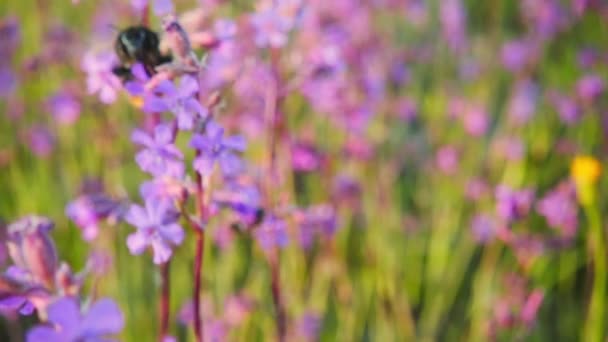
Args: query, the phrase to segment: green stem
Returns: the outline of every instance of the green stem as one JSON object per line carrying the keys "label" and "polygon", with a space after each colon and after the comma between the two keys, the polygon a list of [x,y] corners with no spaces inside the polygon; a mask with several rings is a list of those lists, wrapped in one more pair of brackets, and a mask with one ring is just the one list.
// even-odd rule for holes
{"label": "green stem", "polygon": [[585,212],[589,222],[589,235],[588,242],[593,264],[593,284],[591,298],[584,333],[584,341],[602,341],[604,336],[605,309],[606,291],[606,256],[605,239],[598,207],[595,204],[585,205]]}

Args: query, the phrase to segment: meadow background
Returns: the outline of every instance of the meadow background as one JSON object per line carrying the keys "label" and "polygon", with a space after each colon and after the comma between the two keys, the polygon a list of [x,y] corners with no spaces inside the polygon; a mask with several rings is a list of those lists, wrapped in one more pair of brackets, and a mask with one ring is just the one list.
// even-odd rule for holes
{"label": "meadow background", "polygon": [[[282,102],[285,135],[278,140],[279,180],[272,186],[274,198],[302,209],[325,203],[335,212],[335,233],[321,236],[304,249],[299,225],[289,220],[289,244],[280,251],[280,278],[290,340],[355,341],[465,340],[604,341],[606,319],[606,177],[595,169],[596,160],[603,166],[607,150],[608,104],[605,90],[608,60],[608,6],[602,0],[370,1],[302,1],[305,11],[325,11],[340,31],[344,56],[343,70],[335,74],[358,87],[356,101],[365,113],[336,113],[344,109],[323,96],[322,81],[312,79],[307,88],[297,86]],[[133,160],[138,147],[130,141],[131,131],[145,120],[123,91],[113,103],[105,104],[88,92],[81,63],[86,52],[113,40],[116,30],[142,21],[140,13],[127,1],[25,1],[0,1],[0,175],[0,218],[8,223],[28,214],[46,215],[57,224],[53,234],[59,254],[75,271],[83,268],[91,251],[106,253],[112,260],[96,285],[86,281],[86,291],[115,299],[125,314],[127,324],[119,338],[126,341],[151,341],[157,338],[159,275],[150,255],[131,256],[124,240],[134,230],[125,223],[103,224],[98,238],[91,242],[84,241],[80,229],[66,215],[66,206],[80,194],[83,183],[97,181],[113,197],[141,203],[138,188],[147,177]],[[203,273],[203,302],[209,312],[204,318],[206,330],[218,329],[218,340],[273,340],[276,332],[268,260],[248,233],[226,233],[227,221],[219,217],[208,224]],[[221,91],[224,98],[218,121],[225,123],[231,132],[245,134],[249,144],[243,158],[253,165],[263,165],[268,157],[268,133],[247,97],[231,90],[241,77],[254,78],[253,88],[264,88],[265,83],[243,71]],[[171,263],[171,334],[179,340],[193,340],[191,328],[177,320],[181,309],[192,297],[193,237],[189,233]],[[281,67],[284,79],[295,79],[309,62],[290,62],[291,53],[303,55],[325,41],[307,25],[297,23],[289,32]],[[222,17],[244,21],[257,9],[251,1],[174,1],[177,14],[201,5],[209,24]],[[37,318],[6,314],[2,320],[0,340],[19,340]],[[247,300],[237,324],[227,323],[228,299],[237,294]],[[247,57],[269,64],[273,55],[261,48]],[[65,107],[54,105],[58,95],[71,99]],[[160,32],[159,18],[151,15],[150,27]],[[18,28],[16,35],[5,28],[11,25]],[[575,159],[584,166],[572,169]]]}

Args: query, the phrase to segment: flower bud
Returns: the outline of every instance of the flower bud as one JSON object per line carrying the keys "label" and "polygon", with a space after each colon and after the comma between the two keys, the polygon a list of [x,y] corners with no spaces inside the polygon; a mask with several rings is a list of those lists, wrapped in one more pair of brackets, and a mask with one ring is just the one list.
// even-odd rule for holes
{"label": "flower bud", "polygon": [[53,288],[55,280],[55,272],[57,268],[58,258],[54,243],[49,235],[50,230],[53,228],[53,223],[47,218],[35,216],[27,216],[11,224],[8,229],[9,238],[7,243],[10,255],[16,265],[21,268],[30,272],[35,280],[43,284],[48,288]]}
{"label": "flower bud", "polygon": [[62,262],[58,269],[56,273],[56,285],[59,291],[65,296],[77,296],[80,290],[82,283],[80,277],[74,275],[69,265],[64,262]]}

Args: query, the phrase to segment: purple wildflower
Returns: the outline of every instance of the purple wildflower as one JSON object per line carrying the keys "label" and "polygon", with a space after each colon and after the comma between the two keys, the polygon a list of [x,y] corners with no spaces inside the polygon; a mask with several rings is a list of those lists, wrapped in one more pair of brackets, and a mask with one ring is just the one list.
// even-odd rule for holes
{"label": "purple wildflower", "polygon": [[219,46],[210,52],[206,60],[205,76],[204,78],[202,87],[208,92],[211,90],[220,88],[229,82],[236,79],[241,69],[243,60],[242,52],[237,43],[233,40],[228,40],[222,42]]}
{"label": "purple wildflower", "polygon": [[143,11],[148,4],[149,6],[149,2],[153,1],[152,6],[153,11],[155,15],[160,16],[174,12],[174,7],[171,0],[131,0],[131,5],[134,10],[139,11]]}
{"label": "purple wildflower", "polygon": [[252,15],[251,20],[252,23],[256,29],[255,43],[260,47],[268,47],[279,48],[284,46],[287,42],[287,36],[289,32],[294,26],[294,22],[293,18],[287,15],[280,10],[280,3],[275,6],[269,6],[268,8],[264,8]]}
{"label": "purple wildflower", "polygon": [[496,234],[497,230],[497,224],[493,218],[489,215],[483,214],[479,214],[474,217],[471,223],[471,230],[476,240],[480,243],[484,244],[489,242],[493,239]]}
{"label": "purple wildflower", "polygon": [[576,233],[578,225],[578,209],[574,187],[569,183],[562,183],[540,200],[535,208],[541,215],[545,217],[549,226],[560,231],[561,235],[568,239],[572,238]]}
{"label": "purple wildflower", "polygon": [[501,53],[502,65],[508,70],[514,72],[518,72],[523,70],[533,62],[536,53],[535,48],[532,43],[524,40],[514,40],[505,43],[502,48]]}
{"label": "purple wildflower", "polygon": [[112,72],[112,68],[117,63],[115,54],[111,52],[96,52],[89,51],[83,58],[81,66],[83,70],[87,73],[87,89],[89,94],[98,93],[99,97],[102,102],[107,104],[112,103],[117,99],[117,92],[121,87],[120,81]]}
{"label": "purple wildflower", "polygon": [[184,175],[183,153],[173,144],[175,134],[170,124],[158,124],[155,129],[152,137],[143,131],[139,130],[134,131],[131,138],[136,143],[146,147],[136,155],[136,160],[141,169],[155,176],[166,176],[164,175],[180,178]]}
{"label": "purple wildflower", "polygon": [[196,96],[199,88],[198,83],[192,76],[186,75],[181,77],[179,86],[175,87],[170,83],[166,84],[162,89],[158,89],[163,97],[152,97],[145,101],[144,110],[147,112],[159,112],[170,111],[176,116],[178,128],[182,130],[189,130],[193,128],[196,118],[205,118],[208,114],[206,109],[201,105]]}
{"label": "purple wildflower", "polygon": [[27,145],[30,149],[32,153],[39,157],[44,158],[48,157],[52,152],[54,148],[55,144],[55,138],[49,130],[45,127],[40,125],[36,125],[28,129],[25,133],[24,139]]}
{"label": "purple wildflower", "polygon": [[91,341],[98,341],[107,340],[108,335],[113,335],[118,333],[123,329],[124,323],[124,317],[119,307],[111,299],[101,299],[96,302],[89,308],[85,314],[82,314],[76,299],[68,297],[63,297],[51,304],[47,309],[48,321],[53,325],[39,325],[28,331],[27,338],[27,342]]}
{"label": "purple wildflower", "polygon": [[460,0],[444,0],[441,4],[440,13],[440,17],[443,35],[451,49],[456,51],[460,51],[468,44],[467,40],[466,23],[467,15],[464,6]]}
{"label": "purple wildflower", "polygon": [[13,71],[7,68],[0,67],[0,98],[8,98],[13,94],[17,87],[17,82],[18,84],[17,78]]}
{"label": "purple wildflower", "polygon": [[0,19],[0,66],[4,63],[10,63],[13,57],[14,53],[20,42],[21,38],[21,30],[19,21],[17,17],[11,16]]}
{"label": "purple wildflower", "polygon": [[440,171],[446,174],[453,174],[457,171],[459,162],[459,158],[457,150],[451,146],[444,146],[439,149],[436,154],[436,159],[435,157],[436,164]]}
{"label": "purple wildflower", "polygon": [[50,112],[58,123],[68,125],[73,124],[78,118],[80,114],[81,108],[80,102],[68,91],[61,91],[56,93],[47,100],[46,105],[47,110]]}
{"label": "purple wildflower", "polygon": [[498,185],[495,191],[497,215],[508,223],[523,217],[529,212],[534,196],[533,190],[525,189],[517,191],[505,185]]}
{"label": "purple wildflower", "polygon": [[215,164],[218,163],[224,175],[229,176],[236,175],[242,168],[242,160],[233,152],[240,152],[244,151],[246,144],[244,138],[240,136],[225,137],[223,128],[213,121],[209,121],[206,126],[204,134],[195,134],[190,142],[190,146],[196,150],[200,151],[200,155],[194,160],[194,168],[203,175],[211,175]]}
{"label": "purple wildflower", "polygon": [[170,176],[159,176],[151,180],[144,182],[140,187],[140,193],[142,198],[146,198],[158,200],[179,200],[185,197],[192,188],[193,184],[187,181],[183,181]]}
{"label": "purple wildflower", "polygon": [[528,122],[535,112],[539,93],[538,86],[533,82],[529,80],[525,80],[517,83],[514,88],[512,96],[508,105],[508,114],[511,120],[518,125],[522,125]]}
{"label": "purple wildflower", "polygon": [[172,247],[181,244],[184,238],[184,232],[182,228],[178,223],[179,214],[170,203],[164,201],[146,200],[145,208],[138,205],[132,205],[125,217],[126,221],[137,228],[136,232],[128,236],[127,243],[129,249],[131,253],[137,255],[142,253],[149,244],[153,248],[154,256],[153,260],[155,264],[161,264],[169,260],[172,254]]}
{"label": "purple wildflower", "polygon": [[591,102],[597,98],[598,96],[602,94],[605,88],[605,84],[602,78],[596,75],[586,75],[579,80],[577,84],[577,93],[580,99],[586,102]]}
{"label": "purple wildflower", "polygon": [[309,249],[312,245],[316,236],[320,236],[329,238],[333,236],[337,228],[337,223],[335,211],[330,205],[316,205],[301,211],[298,216],[300,244],[305,249]]}
{"label": "purple wildflower", "polygon": [[258,243],[263,250],[268,251],[274,248],[280,248],[285,247],[288,243],[287,226],[286,222],[272,215],[268,215],[262,223],[254,232],[255,237]]}
{"label": "purple wildflower", "polygon": [[407,122],[412,122],[416,118],[418,110],[416,102],[410,98],[403,98],[398,101],[395,106],[395,109],[397,117]]}
{"label": "purple wildflower", "polygon": [[489,119],[487,113],[483,107],[478,105],[470,105],[465,111],[462,116],[464,127],[468,134],[474,137],[478,137],[483,136],[486,132],[490,124]]}
{"label": "purple wildflower", "polygon": [[321,153],[317,150],[315,146],[310,143],[300,142],[292,144],[291,153],[292,166],[295,171],[311,172],[319,169],[323,160]]}
{"label": "purple wildflower", "polygon": [[213,201],[220,205],[228,207],[234,211],[242,222],[248,226],[258,220],[259,210],[261,206],[261,195],[258,189],[255,185],[247,184],[240,184],[236,182],[230,182],[225,188],[214,191],[213,196]]}
{"label": "purple wildflower", "polygon": [[528,326],[532,325],[536,319],[539,310],[544,298],[544,292],[538,289],[534,289],[530,294],[525,301],[521,309],[520,314],[520,319],[522,323]]}
{"label": "purple wildflower", "polygon": [[566,95],[557,93],[552,93],[549,97],[559,116],[562,122],[566,124],[571,125],[577,122],[582,114],[581,108],[575,99]]}
{"label": "purple wildflower", "polygon": [[102,193],[94,193],[92,194],[86,194],[81,196],[69,203],[66,209],[66,216],[73,220],[78,227],[82,229],[83,237],[86,241],[91,241],[97,237],[101,221],[107,219],[114,222],[121,218],[124,213],[124,207],[121,203],[110,198],[106,195]]}
{"label": "purple wildflower", "polygon": [[299,336],[302,336],[305,341],[317,341],[319,338],[319,333],[321,329],[322,325],[322,321],[321,317],[317,314],[309,312],[304,314],[299,320],[297,327],[297,332]]}

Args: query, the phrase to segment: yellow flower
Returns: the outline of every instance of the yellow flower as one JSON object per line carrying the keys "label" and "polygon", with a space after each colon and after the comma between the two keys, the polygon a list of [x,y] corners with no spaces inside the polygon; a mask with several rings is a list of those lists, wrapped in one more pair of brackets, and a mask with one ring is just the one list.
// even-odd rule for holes
{"label": "yellow flower", "polygon": [[601,173],[601,163],[596,159],[589,156],[576,156],[571,165],[571,176],[575,184],[579,202],[584,205],[589,205],[595,202],[596,192],[595,185]]}
{"label": "yellow flower", "polygon": [[129,96],[129,101],[132,105],[138,109],[140,109],[143,107],[144,101],[142,97],[138,96]]}
{"label": "yellow flower", "polygon": [[600,162],[596,159],[592,157],[588,156],[576,156],[571,165],[571,175],[575,183],[583,185],[584,184],[592,184],[596,183],[601,173],[601,166]]}

